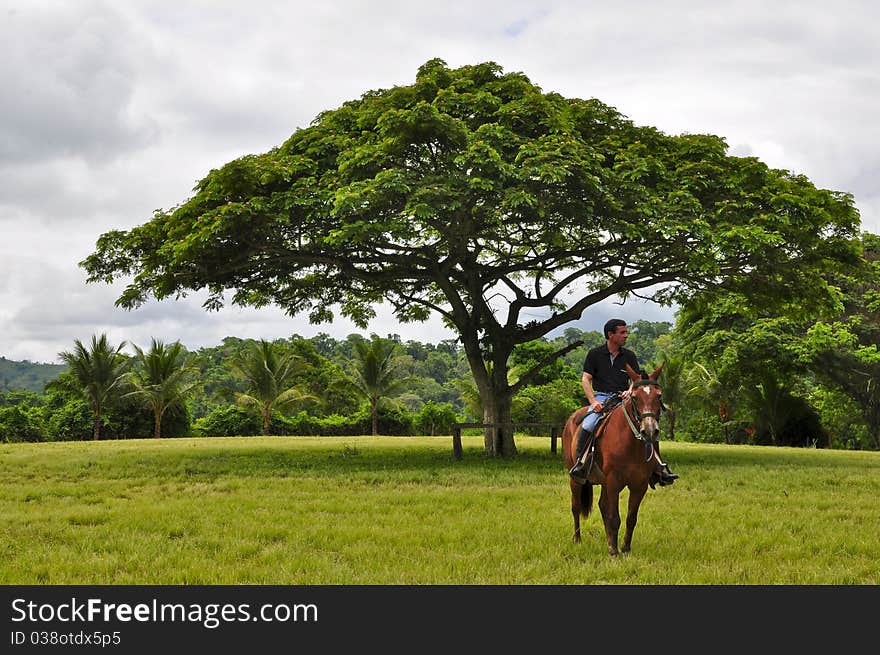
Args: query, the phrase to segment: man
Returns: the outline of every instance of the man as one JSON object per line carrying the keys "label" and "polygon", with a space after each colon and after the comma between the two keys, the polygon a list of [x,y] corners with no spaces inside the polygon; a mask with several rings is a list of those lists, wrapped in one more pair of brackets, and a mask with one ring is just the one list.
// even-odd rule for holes
{"label": "man", "polygon": [[[606,339],[605,344],[589,350],[583,366],[582,384],[590,409],[583,421],[577,436],[576,464],[569,471],[572,478],[584,485],[587,481],[591,461],[585,464],[582,460],[591,436],[601,416],[603,404],[615,395],[625,397],[629,394],[630,380],[625,368],[628,363],[637,373],[642,371],[634,352],[624,347],[628,337],[628,327],[623,319],[611,319],[604,325],[603,332]],[[662,486],[673,483],[679,476],[671,472],[667,466],[658,464],[653,477]]]}

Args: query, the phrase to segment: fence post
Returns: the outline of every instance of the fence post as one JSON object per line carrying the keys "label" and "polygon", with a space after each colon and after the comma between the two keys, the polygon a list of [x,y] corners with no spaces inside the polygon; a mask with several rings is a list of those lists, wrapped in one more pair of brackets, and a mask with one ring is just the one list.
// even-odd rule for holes
{"label": "fence post", "polygon": [[453,433],[453,454],[455,460],[461,460],[463,455],[462,449],[461,436],[461,426],[455,425]]}
{"label": "fence post", "polygon": [[552,455],[557,453],[557,435],[558,429],[556,425],[551,428],[551,451]]}

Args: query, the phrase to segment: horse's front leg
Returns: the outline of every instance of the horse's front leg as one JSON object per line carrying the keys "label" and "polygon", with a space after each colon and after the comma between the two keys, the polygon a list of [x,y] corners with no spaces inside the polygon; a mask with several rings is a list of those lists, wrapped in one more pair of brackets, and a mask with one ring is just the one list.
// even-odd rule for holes
{"label": "horse's front leg", "polygon": [[602,485],[602,491],[599,502],[600,509],[603,517],[607,542],[610,555],[615,556],[619,555],[618,546],[618,535],[620,526],[619,501],[619,496],[621,488],[617,483],[617,480],[606,480],[606,484]]}
{"label": "horse's front leg", "polygon": [[640,504],[643,499],[647,489],[647,483],[634,488],[630,487],[626,524],[626,529],[623,542],[621,549],[624,553],[630,552],[633,534],[637,523]]}

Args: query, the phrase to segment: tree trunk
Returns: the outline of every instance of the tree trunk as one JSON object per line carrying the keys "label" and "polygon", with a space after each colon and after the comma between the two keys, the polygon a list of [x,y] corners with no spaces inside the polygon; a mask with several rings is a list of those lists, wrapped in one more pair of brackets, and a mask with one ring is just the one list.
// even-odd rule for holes
{"label": "tree trunk", "polygon": [[93,416],[93,440],[100,440],[101,422],[102,424],[101,418],[99,414],[95,413]]}
{"label": "tree trunk", "polygon": [[371,427],[373,437],[378,435],[378,398],[371,398]]}
{"label": "tree trunk", "polygon": [[[511,393],[507,378],[508,368],[507,362],[513,348],[512,344],[506,346],[496,344],[491,366],[487,367],[475,330],[468,331],[462,330],[462,341],[470,368],[477,387],[483,412],[483,422],[509,424],[511,420]],[[512,427],[485,428],[484,445],[487,453],[494,456],[513,457],[517,452]]]}
{"label": "tree trunk", "polygon": [[270,433],[271,415],[271,408],[265,407],[262,412],[263,428],[263,435],[267,437]]}
{"label": "tree trunk", "polygon": [[511,457],[517,455],[513,428],[509,425],[511,421],[511,398],[505,393],[493,393],[490,398],[484,399],[483,404],[484,408],[483,419],[484,423],[499,423],[504,425],[497,427],[490,427],[485,429],[484,442],[486,452],[494,456]]}
{"label": "tree trunk", "polygon": [[155,412],[154,417],[154,438],[160,438],[161,434],[161,422],[162,416],[160,412]]}
{"label": "tree trunk", "polygon": [[718,412],[722,425],[724,437],[724,444],[730,444],[731,442],[729,428],[729,413],[727,405],[723,400],[718,400]]}
{"label": "tree trunk", "polygon": [[669,426],[668,435],[669,440],[675,440],[675,423],[676,415],[674,410],[670,408],[667,409],[668,418],[668,422]]}

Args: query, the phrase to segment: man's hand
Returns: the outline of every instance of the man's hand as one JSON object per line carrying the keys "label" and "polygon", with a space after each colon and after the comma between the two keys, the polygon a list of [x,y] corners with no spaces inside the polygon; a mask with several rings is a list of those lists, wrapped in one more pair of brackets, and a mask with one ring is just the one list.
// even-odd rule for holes
{"label": "man's hand", "polygon": [[598,413],[602,411],[603,403],[597,400],[594,400],[590,405],[590,410],[595,413]]}

